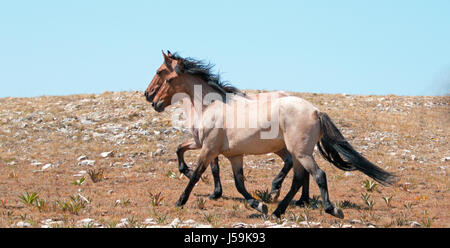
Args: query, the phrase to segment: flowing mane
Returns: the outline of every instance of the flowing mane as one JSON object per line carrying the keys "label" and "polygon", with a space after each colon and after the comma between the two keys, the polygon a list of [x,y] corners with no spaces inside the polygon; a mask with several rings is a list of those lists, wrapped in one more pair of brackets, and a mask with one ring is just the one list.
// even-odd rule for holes
{"label": "flowing mane", "polygon": [[239,94],[245,96],[245,93],[241,91],[227,82],[220,79],[220,75],[215,73],[214,74],[212,70],[215,65],[210,63],[202,60],[198,60],[190,57],[183,58],[177,53],[175,53],[170,55],[171,58],[179,61],[183,63],[184,69],[184,73],[197,76],[204,80],[210,86],[224,96],[226,93]]}

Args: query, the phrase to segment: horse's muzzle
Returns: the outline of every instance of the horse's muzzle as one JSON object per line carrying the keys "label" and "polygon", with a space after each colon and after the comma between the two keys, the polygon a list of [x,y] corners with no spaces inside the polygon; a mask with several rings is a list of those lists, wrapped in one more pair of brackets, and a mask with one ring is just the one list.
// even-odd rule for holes
{"label": "horse's muzzle", "polygon": [[161,100],[156,103],[152,102],[152,106],[154,107],[155,111],[160,112],[164,111],[164,102]]}
{"label": "horse's muzzle", "polygon": [[148,102],[152,102],[153,99],[155,95],[155,92],[148,93],[146,90],[144,94],[146,98],[146,99]]}

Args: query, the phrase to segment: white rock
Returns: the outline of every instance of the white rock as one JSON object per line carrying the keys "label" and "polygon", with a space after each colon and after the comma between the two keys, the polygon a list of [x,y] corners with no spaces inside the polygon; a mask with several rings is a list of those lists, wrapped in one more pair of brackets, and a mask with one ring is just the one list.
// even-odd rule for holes
{"label": "white rock", "polygon": [[175,218],[169,225],[173,227],[177,227],[180,223],[180,219],[179,218]]}
{"label": "white rock", "polygon": [[443,162],[450,161],[450,157],[445,157],[440,160]]}
{"label": "white rock", "polygon": [[29,227],[32,225],[30,223],[21,221],[17,223],[16,222],[16,227]]}
{"label": "white rock", "polygon": [[419,223],[415,221],[412,221],[408,224],[412,227],[420,227],[421,226],[420,223]]}
{"label": "white rock", "polygon": [[144,219],[146,220],[142,223],[148,225],[153,225],[158,223],[156,222],[155,222],[153,218],[147,218],[149,219]]}
{"label": "white rock", "polygon": [[186,224],[190,225],[195,223],[195,221],[191,219],[189,219],[182,222],[185,224]]}
{"label": "white rock", "polygon": [[86,225],[94,221],[94,220],[90,218],[86,218],[84,219],[83,219],[79,221],[78,222],[78,223]]}
{"label": "white rock", "polygon": [[83,155],[79,157],[78,156],[77,161],[85,160],[89,158],[85,155]]}
{"label": "white rock", "polygon": [[348,176],[352,176],[353,174],[351,172],[347,171],[343,174],[348,177]]}
{"label": "white rock", "polygon": [[31,165],[34,166],[39,166],[43,164],[43,163],[35,161],[32,161]]}
{"label": "white rock", "polygon": [[113,151],[108,151],[110,152],[103,152],[99,155],[103,158],[105,158],[113,155]]}
{"label": "white rock", "polygon": [[83,160],[79,162],[78,165],[78,166],[82,166],[86,165],[91,166],[91,167],[95,165],[95,160]]}
{"label": "white rock", "polygon": [[45,165],[40,169],[43,170],[50,169],[51,168],[55,168],[56,166],[52,164],[51,165],[50,163]]}
{"label": "white rock", "polygon": [[248,225],[245,223],[234,223],[232,226],[232,228],[246,228]]}

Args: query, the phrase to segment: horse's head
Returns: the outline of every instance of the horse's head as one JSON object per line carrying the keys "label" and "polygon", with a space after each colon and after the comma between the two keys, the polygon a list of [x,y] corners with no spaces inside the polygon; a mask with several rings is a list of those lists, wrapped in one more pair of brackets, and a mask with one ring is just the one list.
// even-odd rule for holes
{"label": "horse's head", "polygon": [[172,97],[175,93],[183,91],[182,77],[183,65],[182,61],[176,60],[168,50],[167,56],[163,51],[164,63],[157,69],[156,73],[151,82],[147,88],[144,94],[147,100],[152,103],[152,105],[156,111],[161,112],[168,106],[171,104]]}

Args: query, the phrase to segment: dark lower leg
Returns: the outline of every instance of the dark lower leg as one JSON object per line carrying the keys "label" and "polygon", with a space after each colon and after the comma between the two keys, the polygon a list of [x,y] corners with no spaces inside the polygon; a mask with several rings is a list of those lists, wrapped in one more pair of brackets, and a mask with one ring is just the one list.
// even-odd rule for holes
{"label": "dark lower leg", "polygon": [[176,152],[178,160],[178,166],[180,173],[184,174],[186,177],[191,178],[193,171],[189,168],[185,162],[184,158],[184,154],[187,149],[184,146],[183,148],[183,144],[179,146],[178,147],[176,151]]}
{"label": "dark lower leg", "polygon": [[295,175],[294,176],[290,191],[287,194],[283,200],[279,203],[277,209],[272,214],[278,218],[283,214],[291,201],[302,185],[304,174],[302,173]]}
{"label": "dark lower leg", "polygon": [[218,162],[218,158],[216,157],[214,160],[210,165],[213,176],[214,182],[214,192],[210,195],[209,196],[210,199],[217,199],[221,197],[222,195],[222,188],[220,180],[220,171]]}
{"label": "dark lower leg", "polygon": [[242,168],[237,171],[234,172],[235,185],[239,193],[241,193],[247,201],[250,206],[255,209],[263,213],[263,214],[267,214],[268,210],[266,205],[262,203],[259,202],[248,193],[245,187],[244,181],[243,172]]}
{"label": "dark lower leg", "polygon": [[320,190],[322,199],[322,204],[325,211],[327,213],[339,218],[343,218],[344,216],[342,210],[341,210],[337,208],[330,202],[329,197],[327,186],[326,175],[323,171],[319,169],[316,174],[315,178]]}
{"label": "dark lower leg", "polygon": [[190,178],[189,182],[184,191],[181,195],[179,199],[176,203],[175,205],[178,206],[183,206],[187,201],[192,190],[195,185],[199,180],[203,172],[205,171],[206,167],[203,163],[202,161],[200,164],[199,162],[197,168],[193,171],[192,175]]}
{"label": "dark lower leg", "polygon": [[302,193],[300,199],[294,203],[298,206],[303,206],[309,204],[310,197],[309,196],[309,181],[310,181],[309,177],[309,173],[305,172],[305,175],[303,181],[302,189]]}
{"label": "dark lower leg", "polygon": [[276,201],[280,193],[280,190],[283,182],[289,171],[292,167],[292,159],[290,155],[289,155],[285,158],[284,163],[284,165],[282,169],[279,173],[275,178],[272,183],[271,195],[272,201]]}

